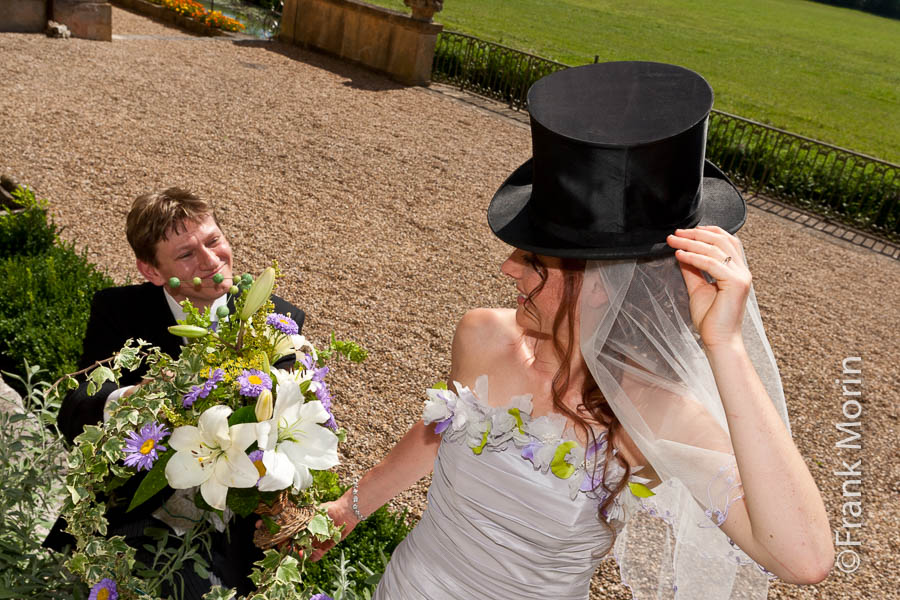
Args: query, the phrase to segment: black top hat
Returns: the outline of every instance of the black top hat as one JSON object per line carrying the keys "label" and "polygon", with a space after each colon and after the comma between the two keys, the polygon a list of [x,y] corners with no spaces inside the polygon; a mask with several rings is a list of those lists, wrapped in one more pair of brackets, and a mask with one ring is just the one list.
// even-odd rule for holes
{"label": "black top hat", "polygon": [[661,256],[675,251],[664,240],[674,229],[715,224],[732,233],[743,225],[747,208],[738,190],[719,169],[704,159],[707,121],[714,97],[711,87],[699,74],[681,67],[659,63],[630,61],[595,64],[559,71],[537,81],[528,92],[534,156],[517,169],[497,191],[488,210],[489,225],[499,238],[516,247],[544,255],[590,259],[605,259]]}

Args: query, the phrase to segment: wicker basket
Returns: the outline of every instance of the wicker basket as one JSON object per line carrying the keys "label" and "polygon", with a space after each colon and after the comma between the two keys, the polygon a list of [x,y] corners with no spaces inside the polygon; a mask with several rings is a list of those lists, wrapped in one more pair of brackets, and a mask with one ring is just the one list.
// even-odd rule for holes
{"label": "wicker basket", "polygon": [[266,527],[261,527],[254,532],[254,544],[264,550],[278,546],[293,539],[296,534],[305,529],[315,515],[315,510],[312,505],[298,506],[291,502],[287,493],[283,492],[271,506],[261,501],[255,510],[257,514],[270,517],[281,527],[275,534],[270,533]]}

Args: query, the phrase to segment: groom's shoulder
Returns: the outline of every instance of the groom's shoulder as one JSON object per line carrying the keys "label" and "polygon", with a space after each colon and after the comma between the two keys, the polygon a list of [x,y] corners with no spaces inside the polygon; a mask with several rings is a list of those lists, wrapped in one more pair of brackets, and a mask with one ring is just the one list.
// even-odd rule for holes
{"label": "groom's shoulder", "polygon": [[100,306],[126,306],[130,303],[153,299],[161,296],[160,288],[149,282],[144,283],[118,286],[113,286],[99,290],[94,294],[93,303]]}

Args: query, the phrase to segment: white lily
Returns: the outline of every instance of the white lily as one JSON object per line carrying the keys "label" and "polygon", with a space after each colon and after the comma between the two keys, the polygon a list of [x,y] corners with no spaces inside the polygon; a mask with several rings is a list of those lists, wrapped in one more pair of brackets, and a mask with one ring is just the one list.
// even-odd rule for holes
{"label": "white lily", "polygon": [[277,379],[276,397],[273,418],[257,425],[259,434],[258,445],[264,451],[263,458],[266,473],[259,481],[259,490],[264,491],[278,491],[292,485],[295,491],[301,491],[313,483],[310,469],[323,470],[336,466],[339,462],[337,451],[338,437],[323,424],[331,417],[319,401],[305,402],[298,382],[291,373],[278,369],[272,369]]}
{"label": "white lily", "polygon": [[202,497],[211,507],[221,510],[225,510],[228,488],[252,488],[259,478],[258,471],[244,451],[256,440],[256,424],[248,423],[229,426],[227,420],[232,411],[230,407],[219,405],[207,409],[199,418],[197,426],[184,426],[175,428],[167,444],[177,451],[166,465],[165,476],[171,488],[184,489],[199,485]]}

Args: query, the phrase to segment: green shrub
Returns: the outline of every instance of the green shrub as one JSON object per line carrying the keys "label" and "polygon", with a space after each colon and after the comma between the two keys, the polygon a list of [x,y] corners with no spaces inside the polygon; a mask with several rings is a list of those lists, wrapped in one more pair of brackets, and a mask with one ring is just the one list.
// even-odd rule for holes
{"label": "green shrub", "polygon": [[41,365],[48,371],[40,373],[39,380],[52,381],[66,373],[75,371],[82,347],[82,342],[90,312],[90,306],[93,295],[97,290],[113,285],[114,281],[86,260],[85,254],[78,254],[71,243],[62,243],[41,254],[32,256],[22,255],[0,259],[0,369],[23,375],[23,361]]}
{"label": "green shrub", "polygon": [[[751,136],[742,131],[737,134],[728,126],[734,122],[714,114],[710,120],[707,148],[707,157],[744,185],[799,207],[891,239],[900,239],[900,172],[881,163],[858,159],[851,154],[773,132],[768,135],[755,130]],[[746,129],[752,129],[752,125],[742,125]]]}
{"label": "green shrub", "polygon": [[36,200],[33,192],[27,188],[19,187],[12,195],[23,211],[14,214],[10,208],[0,213],[0,259],[15,255],[34,255],[42,253],[51,247],[57,238],[57,227],[47,220],[46,203]]}
{"label": "green shrub", "polygon": [[[389,511],[384,505],[362,522],[341,542],[316,563],[307,563],[303,578],[306,589],[318,589],[326,593],[331,590],[335,574],[342,571],[341,564],[342,552],[347,564],[355,567],[349,577],[358,594],[363,594],[365,589],[374,590],[377,578],[372,579],[360,565],[377,574],[383,573],[384,567],[383,557],[388,557],[413,528],[413,524],[406,512],[399,514]],[[316,478],[326,478],[332,482],[331,491],[322,501],[331,501],[336,499],[346,490],[337,485],[337,474],[330,472],[317,472]]]}
{"label": "green shrub", "polygon": [[65,448],[64,439],[55,427],[58,399],[55,403],[45,396],[47,384],[35,383],[35,376],[40,374],[38,367],[28,367],[25,377],[16,382],[25,390],[23,412],[10,411],[8,405],[0,410],[0,598],[63,598],[84,599],[88,592],[63,566],[68,557],[42,547],[41,542],[52,524],[65,493],[63,471]]}

